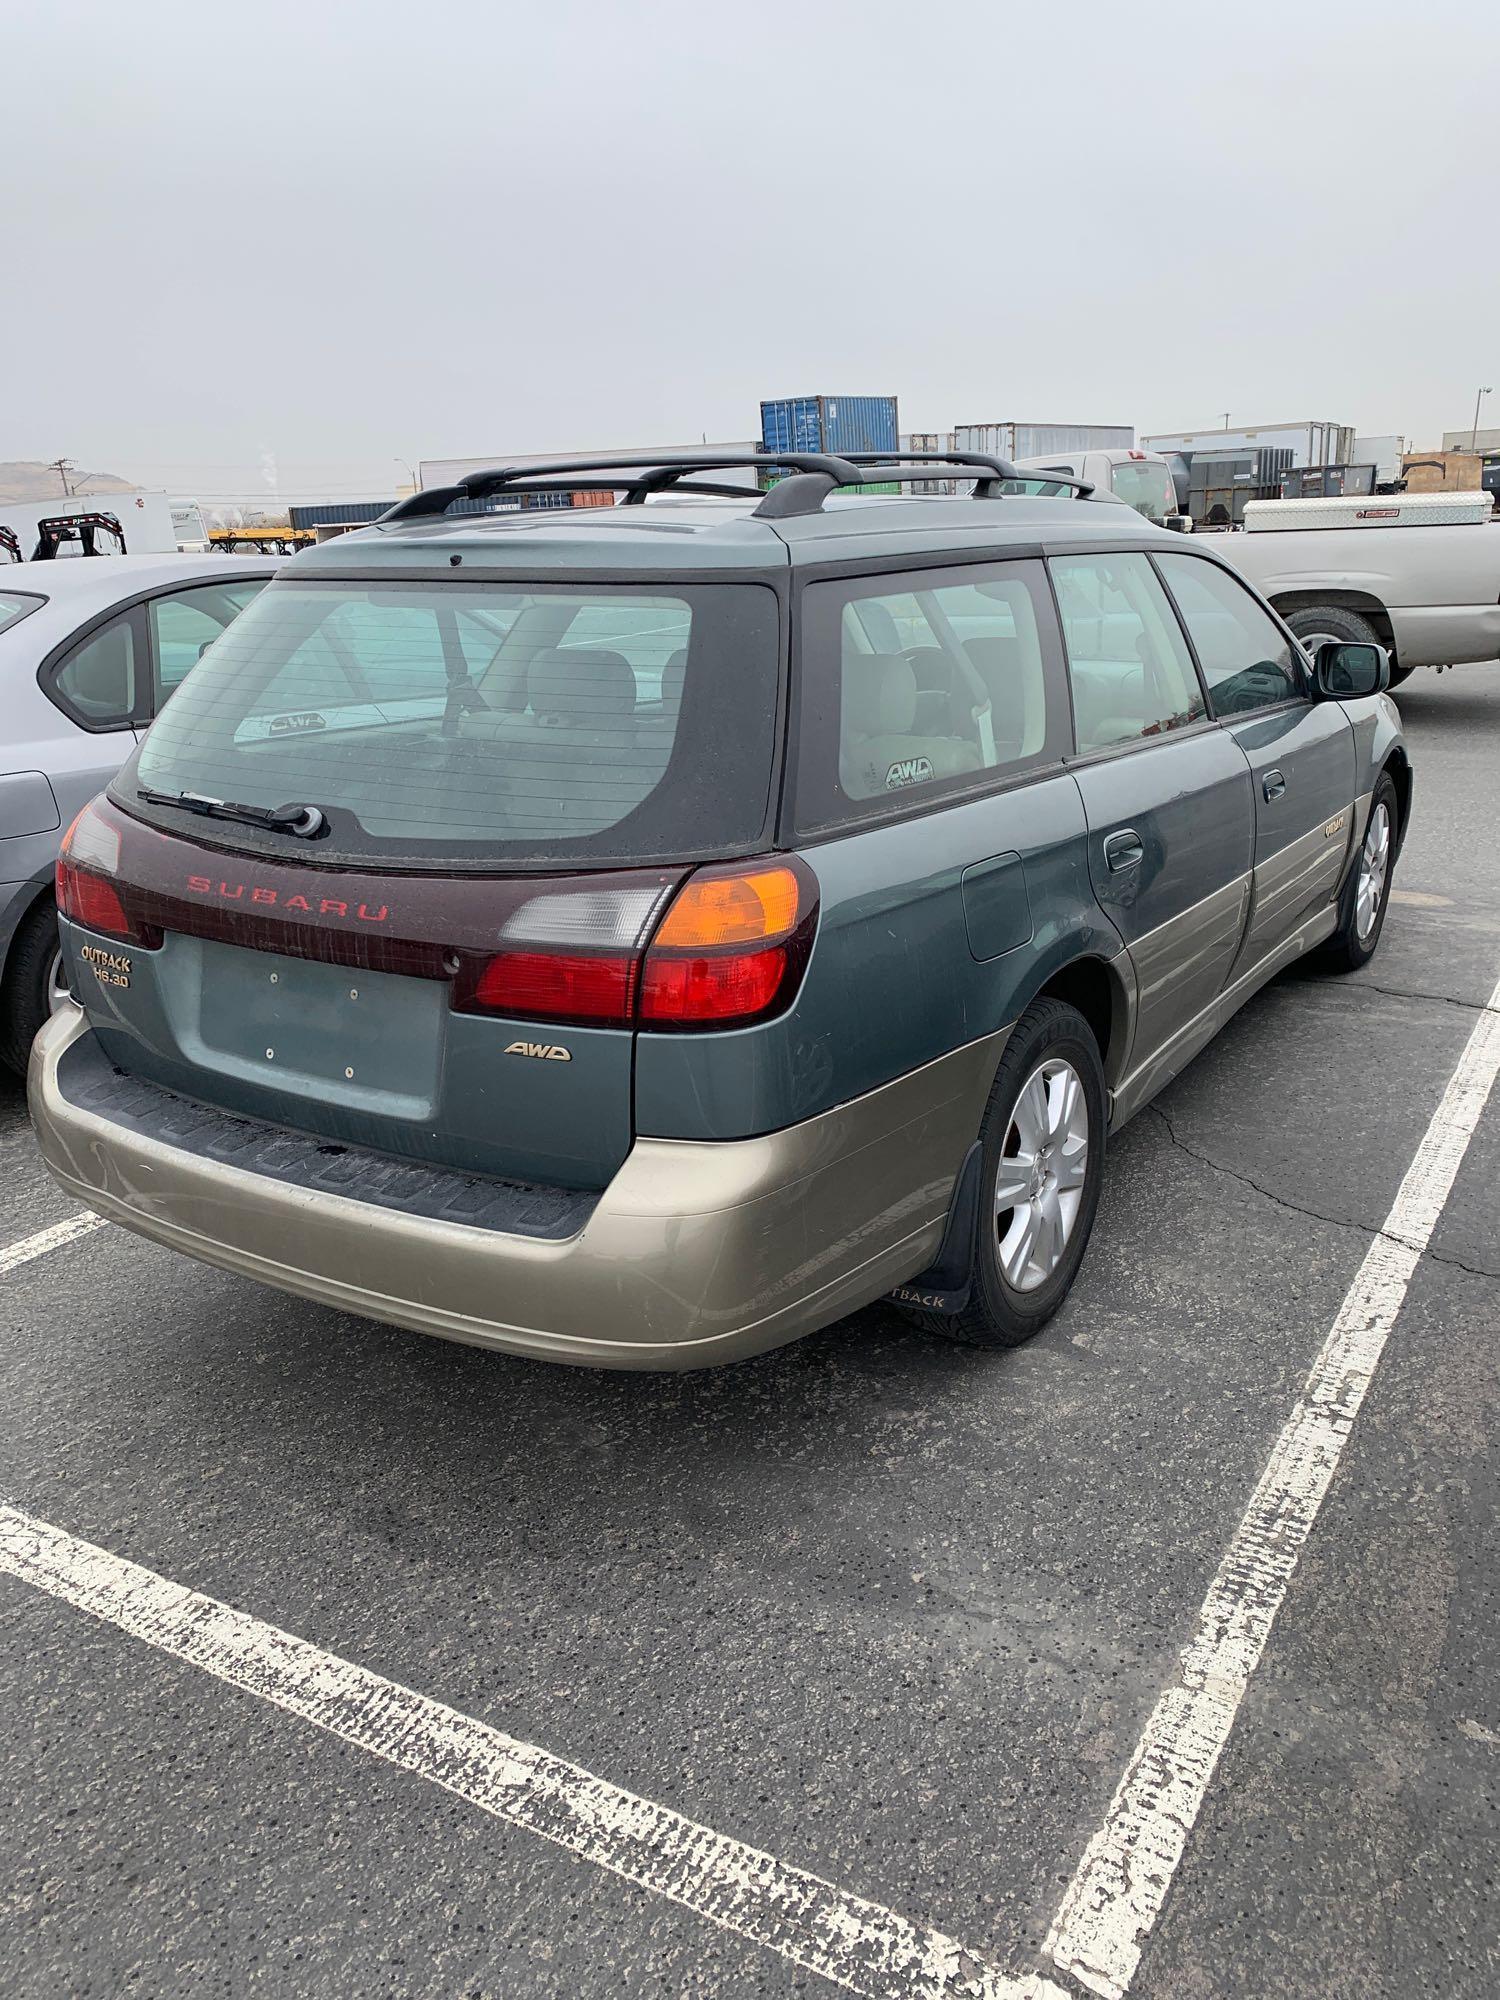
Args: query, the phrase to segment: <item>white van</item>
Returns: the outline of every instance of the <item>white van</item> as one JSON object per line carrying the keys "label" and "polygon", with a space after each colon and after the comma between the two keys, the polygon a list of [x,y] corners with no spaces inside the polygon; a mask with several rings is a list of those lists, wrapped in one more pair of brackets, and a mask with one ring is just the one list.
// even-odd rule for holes
{"label": "white van", "polygon": [[1097,491],[1112,494],[1158,525],[1178,525],[1180,519],[1175,487],[1167,460],[1161,455],[1137,449],[1109,448],[1051,454],[1017,461],[1017,471],[1030,473],[1050,471],[1090,482]]}

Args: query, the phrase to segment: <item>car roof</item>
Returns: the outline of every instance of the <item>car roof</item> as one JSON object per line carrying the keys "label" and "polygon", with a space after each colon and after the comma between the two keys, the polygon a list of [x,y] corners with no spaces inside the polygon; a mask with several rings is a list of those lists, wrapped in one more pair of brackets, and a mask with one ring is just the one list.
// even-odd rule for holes
{"label": "car roof", "polygon": [[549,570],[683,572],[778,570],[797,565],[945,553],[1012,553],[1024,547],[1104,540],[1178,543],[1178,538],[1111,496],[1083,499],[1006,495],[997,499],[834,494],[819,511],[770,519],[755,516],[756,501],[662,497],[637,505],[540,508],[488,513],[463,513],[378,523],[298,555],[290,579],[389,571],[394,575],[471,564],[536,576]]}
{"label": "car roof", "polygon": [[0,590],[45,597],[80,614],[163,587],[187,581],[269,577],[287,558],[255,560],[239,556],[150,553],[83,557],[63,557],[45,561],[30,561],[0,568]]}

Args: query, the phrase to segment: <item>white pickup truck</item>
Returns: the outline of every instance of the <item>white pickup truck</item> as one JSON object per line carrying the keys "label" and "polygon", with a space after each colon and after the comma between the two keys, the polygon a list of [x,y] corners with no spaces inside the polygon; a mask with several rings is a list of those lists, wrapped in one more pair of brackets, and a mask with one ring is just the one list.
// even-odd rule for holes
{"label": "white pickup truck", "polygon": [[1245,530],[1212,534],[1212,548],[1257,587],[1310,649],[1325,640],[1381,644],[1390,653],[1392,685],[1419,668],[1500,659],[1500,524],[1485,518],[1491,496],[1477,493],[1360,497],[1248,503]]}

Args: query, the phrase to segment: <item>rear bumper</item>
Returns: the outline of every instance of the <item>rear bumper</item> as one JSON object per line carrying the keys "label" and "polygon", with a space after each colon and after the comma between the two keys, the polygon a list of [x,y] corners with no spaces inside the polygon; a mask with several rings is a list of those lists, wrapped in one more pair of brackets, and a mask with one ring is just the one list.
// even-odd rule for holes
{"label": "rear bumper", "polygon": [[1500,657],[1500,603],[1445,606],[1390,607],[1389,613],[1398,660],[1404,666],[1484,662]]}
{"label": "rear bumper", "polygon": [[922,1269],[937,1251],[954,1179],[976,1131],[1008,1030],[993,1034],[820,1117],[767,1136],[722,1144],[639,1138],[579,1232],[563,1240],[541,1240],[416,1216],[237,1168],[129,1128],[70,1101],[58,1077],[59,1062],[90,1030],[81,1009],[65,1009],[41,1031],[32,1052],[27,1088],[44,1162],[61,1186],[102,1215],[171,1248],[327,1305],[447,1338],[580,1365],[691,1369],[777,1347],[878,1297]]}

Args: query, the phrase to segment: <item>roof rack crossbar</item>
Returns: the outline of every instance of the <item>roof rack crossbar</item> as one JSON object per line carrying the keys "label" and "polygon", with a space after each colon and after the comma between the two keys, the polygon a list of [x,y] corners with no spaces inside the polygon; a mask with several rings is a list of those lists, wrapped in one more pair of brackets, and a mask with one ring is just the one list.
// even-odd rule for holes
{"label": "roof rack crossbar", "polygon": [[[607,489],[624,492],[626,504],[635,504],[695,473],[744,469],[791,469],[795,474],[817,479],[826,493],[843,484],[860,484],[860,474],[847,457],[811,452],[719,452],[707,450],[693,454],[631,453],[497,466],[467,475],[454,485],[423,489],[398,502],[379,519],[383,523],[443,516],[456,501],[482,499],[506,492]],[[724,489],[734,497],[757,497],[760,488],[732,487]],[[687,490],[713,493],[712,484],[701,484]]]}
{"label": "roof rack crossbar", "polygon": [[[1022,470],[1007,460],[988,454],[962,450],[902,450],[892,454],[858,452],[847,455],[873,480],[889,482],[904,477],[899,468],[906,465],[927,466],[949,466],[980,471],[972,497],[984,499],[1003,497],[1001,482],[1025,482],[1033,479],[1073,488],[1080,498],[1087,498],[1096,490],[1094,483],[1059,473]],[[904,474],[907,478],[921,477],[921,473]]]}

